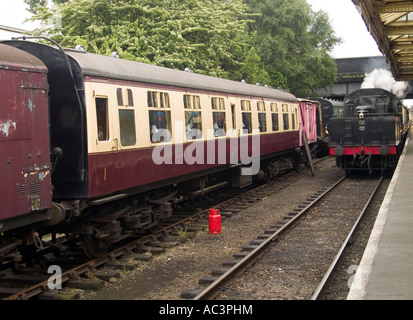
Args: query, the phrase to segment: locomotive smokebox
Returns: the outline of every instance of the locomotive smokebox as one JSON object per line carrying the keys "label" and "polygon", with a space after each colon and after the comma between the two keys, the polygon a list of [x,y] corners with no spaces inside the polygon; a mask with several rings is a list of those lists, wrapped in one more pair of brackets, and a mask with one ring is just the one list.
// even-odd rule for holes
{"label": "locomotive smokebox", "polygon": [[220,234],[221,232],[221,217],[219,211],[219,209],[210,209],[209,212],[209,233],[212,234]]}

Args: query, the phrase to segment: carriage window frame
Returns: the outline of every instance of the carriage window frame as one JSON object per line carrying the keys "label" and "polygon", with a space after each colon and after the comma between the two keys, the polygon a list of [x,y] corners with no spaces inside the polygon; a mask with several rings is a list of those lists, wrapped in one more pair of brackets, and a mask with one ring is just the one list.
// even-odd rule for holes
{"label": "carriage window frame", "polygon": [[211,97],[211,106],[212,110],[221,111],[221,110],[225,110],[225,103],[224,98],[220,97]]}
{"label": "carriage window frame", "polygon": [[241,100],[241,111],[251,111],[251,101],[249,100]]}
{"label": "carriage window frame", "polygon": [[259,112],[258,115],[259,131],[262,132],[267,132],[267,128],[266,113],[262,112]]}
{"label": "carriage window frame", "polygon": [[189,109],[200,110],[201,108],[200,96],[198,95],[184,94],[183,97],[184,109]]}
{"label": "carriage window frame", "polygon": [[257,108],[258,112],[266,112],[266,108],[265,103],[264,101],[257,101]]}
{"label": "carriage window frame", "polygon": [[226,113],[224,112],[219,111],[215,111],[211,114],[213,114],[213,120],[214,132],[214,136],[217,137],[226,136]]}
{"label": "carriage window frame", "polygon": [[117,88],[116,91],[117,98],[117,102],[118,106],[122,106],[124,105],[123,100],[123,92],[122,88]]}
{"label": "carriage window frame", "polygon": [[294,107],[291,114],[292,126],[292,130],[295,130],[296,129],[297,121],[297,109],[295,108]]}
{"label": "carriage window frame", "polygon": [[121,108],[118,110],[119,122],[120,142],[122,147],[132,146],[136,145],[136,134],[135,113],[135,109],[125,109]]}
{"label": "carriage window frame", "polygon": [[279,113],[277,112],[273,112],[271,113],[272,127],[272,131],[276,132],[279,131],[280,127],[279,129]]}
{"label": "carriage window frame", "polygon": [[163,109],[157,108],[159,109],[152,109],[148,110],[149,114],[149,121],[150,139],[151,143],[157,143],[168,142],[172,141],[172,130],[171,111]]}
{"label": "carriage window frame", "polygon": [[96,120],[97,122],[97,131],[98,141],[100,142],[109,141],[110,136],[109,133],[109,128],[108,105],[108,97],[100,96],[96,96],[95,99]]}
{"label": "carriage window frame", "polygon": [[283,115],[283,129],[284,131],[288,131],[290,127],[289,122],[289,113],[285,113],[281,114]]}
{"label": "carriage window frame", "polygon": [[123,89],[121,88],[117,88],[116,93],[117,98],[117,102],[119,107],[124,106],[128,107],[133,107],[134,105],[133,93],[131,89],[127,88],[126,90],[127,94],[127,105],[124,104]]}
{"label": "carriage window frame", "polygon": [[172,126],[169,93],[165,92],[153,91],[147,91],[148,117],[149,115],[149,135],[151,143],[172,142]]}
{"label": "carriage window frame", "polygon": [[[242,112],[242,123],[243,125],[242,132],[248,134],[252,133],[252,113],[250,112]],[[244,131],[247,130],[247,132]]]}
{"label": "carriage window frame", "polygon": [[132,107],[134,106],[134,102],[133,93],[131,89],[127,89],[128,102],[128,106]]}
{"label": "carriage window frame", "polygon": [[153,91],[147,91],[147,102],[148,108],[154,108],[158,109],[160,108],[165,109],[169,109],[170,108],[170,104],[169,93],[165,92]]}
{"label": "carriage window frame", "polygon": [[191,111],[185,111],[185,124],[186,138],[187,140],[191,140],[202,139],[203,135],[202,134],[202,112],[199,110],[193,110]]}

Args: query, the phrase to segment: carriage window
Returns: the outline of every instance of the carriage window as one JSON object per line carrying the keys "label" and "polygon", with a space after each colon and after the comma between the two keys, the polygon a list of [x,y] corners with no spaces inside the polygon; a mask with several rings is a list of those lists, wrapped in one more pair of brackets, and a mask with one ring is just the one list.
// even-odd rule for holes
{"label": "carriage window", "polygon": [[169,93],[148,91],[147,93],[147,97],[148,107],[153,108],[163,108],[168,109],[170,108],[169,95]]}
{"label": "carriage window", "polygon": [[251,113],[249,112],[243,112],[242,115],[243,132],[248,133],[252,133],[252,126]]}
{"label": "carriage window", "polygon": [[260,112],[264,112],[266,111],[265,107],[265,103],[262,101],[258,101],[257,104],[257,110]]}
{"label": "carriage window", "polygon": [[244,111],[251,111],[251,101],[247,100],[241,100],[241,110]]}
{"label": "carriage window", "polygon": [[225,110],[225,105],[224,98],[212,97],[211,100],[211,105],[213,110]]}
{"label": "carriage window", "polygon": [[117,100],[118,106],[122,106],[124,105],[123,102],[122,90],[121,88],[117,88]]}
{"label": "carriage window", "polygon": [[183,96],[184,108],[187,109],[201,109],[200,101],[200,97],[196,95],[189,95],[187,94]]}
{"label": "carriage window", "polygon": [[189,139],[198,139],[202,138],[202,122],[201,113],[200,111],[194,112],[196,111],[186,111],[185,114],[185,120],[186,138]]}
{"label": "carriage window", "polygon": [[214,135],[217,137],[226,135],[225,131],[226,125],[226,114],[223,112],[213,112],[213,117]]}
{"label": "carriage window", "polygon": [[168,93],[162,93],[161,91],[160,96],[160,100],[161,106],[159,107],[164,108],[168,108],[166,109],[170,108],[169,95]]}
{"label": "carriage window", "polygon": [[108,99],[106,98],[97,98],[95,99],[96,109],[97,122],[98,136],[98,140],[101,141],[106,141],[109,139],[108,122]]}
{"label": "carriage window", "polygon": [[128,99],[128,105],[130,106],[134,106],[133,94],[131,89],[127,89]]}
{"label": "carriage window", "polygon": [[278,111],[277,103],[272,103],[270,104],[271,112],[277,113],[275,112],[279,112]]}
{"label": "carriage window", "polygon": [[153,110],[149,110],[150,128],[150,137],[152,142],[166,142],[171,141],[172,137],[171,115],[170,111]]}
{"label": "carriage window", "polygon": [[284,113],[283,116],[283,130],[289,130],[289,120],[288,113]]}
{"label": "carriage window", "polygon": [[136,143],[135,119],[134,110],[128,110],[120,109],[119,112],[120,135],[120,141],[122,146],[128,146],[135,145]]}
{"label": "carriage window", "polygon": [[266,114],[264,113],[258,113],[259,127],[260,132],[265,132],[267,131],[266,118]]}
{"label": "carriage window", "polygon": [[225,110],[225,105],[224,98],[219,98],[219,110]]}
{"label": "carriage window", "polygon": [[295,112],[291,114],[292,124],[292,129],[294,130],[296,126],[297,112],[297,110],[295,110]]}
{"label": "carriage window", "polygon": [[148,107],[154,107],[154,108],[158,107],[158,94],[159,93],[155,92],[148,91],[147,93],[147,97]]}
{"label": "carriage window", "polygon": [[272,129],[273,131],[277,131],[279,130],[278,119],[278,113],[273,113],[271,114],[272,120]]}
{"label": "carriage window", "polygon": [[[168,142],[172,140],[171,112],[166,110],[149,110],[150,132],[150,136],[151,142]],[[147,97],[148,107],[152,108],[163,109],[170,109],[169,94],[165,92],[161,92],[147,91]]]}

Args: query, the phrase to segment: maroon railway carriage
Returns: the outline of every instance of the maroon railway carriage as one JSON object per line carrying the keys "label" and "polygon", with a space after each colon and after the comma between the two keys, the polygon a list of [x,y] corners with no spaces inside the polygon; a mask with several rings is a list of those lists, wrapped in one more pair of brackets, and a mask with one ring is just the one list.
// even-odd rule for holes
{"label": "maroon railway carriage", "polygon": [[[159,218],[170,216],[171,199],[198,193],[228,181],[240,186],[251,183],[252,175],[241,175],[242,170],[258,160],[259,173],[271,178],[284,169],[292,168],[297,160],[300,133],[297,99],[288,92],[181,71],[73,50],[62,50],[49,46],[27,41],[3,41],[9,46],[21,49],[39,58],[48,68],[50,111],[50,143],[53,172],[44,176],[44,184],[52,177],[54,213],[60,221],[65,219],[59,230],[83,235],[85,250],[89,256],[99,256],[106,244],[123,238],[133,229],[153,226]],[[242,158],[242,140],[247,146],[246,159]],[[47,136],[42,135],[43,142],[46,146]],[[45,122],[43,131],[48,128]],[[221,156],[218,150],[225,151]]]}
{"label": "maroon railway carriage", "polygon": [[9,231],[44,220],[49,218],[47,209],[52,206],[51,185],[51,170],[49,156],[48,101],[47,68],[39,59],[21,50],[0,44],[0,182],[0,231],[2,235],[0,242],[7,247],[0,249],[3,255],[16,244],[6,237]]}

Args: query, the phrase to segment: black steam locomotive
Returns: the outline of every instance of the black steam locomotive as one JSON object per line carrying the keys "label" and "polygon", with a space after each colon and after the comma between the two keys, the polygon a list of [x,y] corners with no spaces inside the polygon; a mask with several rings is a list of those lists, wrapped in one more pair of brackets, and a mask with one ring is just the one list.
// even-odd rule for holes
{"label": "black steam locomotive", "polygon": [[367,170],[371,173],[379,170],[383,172],[387,167],[395,167],[397,163],[399,155],[401,154],[410,123],[408,110],[396,95],[384,89],[360,89],[349,94],[344,98],[343,114],[330,119],[330,154],[336,156],[337,166],[343,168],[348,173],[354,170]]}

